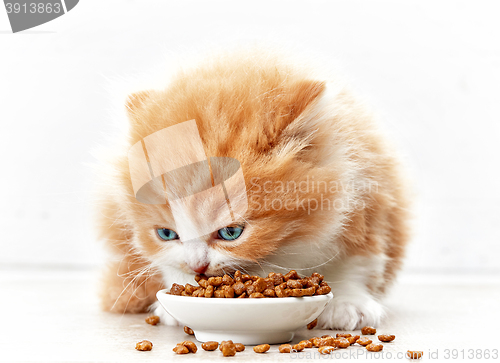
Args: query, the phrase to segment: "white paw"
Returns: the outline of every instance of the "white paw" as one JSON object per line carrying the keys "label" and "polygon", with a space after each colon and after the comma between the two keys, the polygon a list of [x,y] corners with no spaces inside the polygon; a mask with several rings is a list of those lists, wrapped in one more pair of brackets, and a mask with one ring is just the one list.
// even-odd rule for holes
{"label": "white paw", "polygon": [[160,317],[160,323],[170,326],[180,326],[180,323],[169,314],[166,311],[160,304],[159,302],[156,302],[150,306],[149,309],[153,314]]}
{"label": "white paw", "polygon": [[382,305],[372,298],[370,297],[365,297],[362,299],[357,299],[351,300],[341,297],[333,299],[318,319],[318,327],[324,329],[355,330],[365,326],[378,326],[384,313]]}

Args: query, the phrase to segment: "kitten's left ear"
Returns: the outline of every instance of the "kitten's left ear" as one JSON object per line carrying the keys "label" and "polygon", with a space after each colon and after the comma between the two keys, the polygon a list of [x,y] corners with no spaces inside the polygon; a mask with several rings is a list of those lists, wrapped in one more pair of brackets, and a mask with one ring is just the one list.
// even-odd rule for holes
{"label": "kitten's left ear", "polygon": [[285,100],[288,104],[291,109],[291,114],[292,120],[294,119],[304,112],[308,106],[312,106],[317,100],[324,91],[326,86],[324,82],[307,80],[297,82],[291,86],[292,90],[288,93],[289,95],[288,99]]}

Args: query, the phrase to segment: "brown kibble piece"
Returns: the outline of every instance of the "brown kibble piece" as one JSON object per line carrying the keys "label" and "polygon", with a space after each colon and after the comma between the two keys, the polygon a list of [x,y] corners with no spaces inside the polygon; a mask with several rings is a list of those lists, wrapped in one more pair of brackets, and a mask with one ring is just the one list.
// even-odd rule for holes
{"label": "brown kibble piece", "polygon": [[316,290],[316,294],[319,295],[323,295],[327,294],[331,292],[331,290],[330,286],[321,286]]}
{"label": "brown kibble piece", "polygon": [[207,277],[203,275],[199,275],[199,274],[194,277],[196,278],[194,278],[196,282],[199,282],[202,278],[206,278]]}
{"label": "brown kibble piece", "polygon": [[350,343],[348,339],[346,338],[340,337],[342,338],[335,338],[334,341],[334,345],[337,347],[342,348],[346,348],[350,346]]}
{"label": "brown kibble piece", "polygon": [[276,296],[275,291],[276,290],[272,289],[269,288],[265,290],[261,293],[266,297],[274,297]]}
{"label": "brown kibble piece", "polygon": [[245,345],[241,343],[234,343],[235,347],[237,352],[241,352],[245,350]]}
{"label": "brown kibble piece", "polygon": [[270,345],[268,344],[260,344],[262,345],[258,345],[253,348],[254,352],[259,353],[263,353],[267,352],[270,348]]}
{"label": "brown kibble piece", "polygon": [[232,286],[224,285],[224,294],[225,298],[233,298],[235,293],[235,292]]}
{"label": "brown kibble piece", "polygon": [[222,283],[222,277],[218,276],[214,277],[209,277],[208,282],[208,284],[213,286],[216,287],[220,286]]}
{"label": "brown kibble piece", "polygon": [[297,272],[298,271],[292,270],[291,271],[284,275],[284,280],[287,281],[291,279],[300,279],[300,277]]}
{"label": "brown kibble piece", "polygon": [[196,289],[196,287],[188,283],[188,284],[185,285],[185,290],[184,290],[188,295],[192,295],[193,293]]}
{"label": "brown kibble piece", "polygon": [[247,296],[246,292],[244,292],[239,296],[237,297],[239,298],[246,298]]}
{"label": "brown kibble piece", "polygon": [[160,320],[159,316],[150,316],[145,319],[145,322],[151,325],[157,325],[160,321]]}
{"label": "brown kibble piece", "polygon": [[178,354],[188,354],[190,352],[188,348],[185,345],[181,344],[177,344],[176,347],[173,348],[173,351]]}
{"label": "brown kibble piece", "polygon": [[360,338],[355,342],[359,344],[359,345],[366,346],[372,343],[372,339],[371,341],[370,339],[366,337],[362,337]]}
{"label": "brown kibble piece", "polygon": [[378,337],[379,341],[384,342],[390,342],[394,340],[395,339],[395,335],[379,335]]}
{"label": "brown kibble piece", "polygon": [[152,350],[153,345],[152,342],[151,342],[147,340],[143,340],[143,341],[136,343],[136,345],[135,349],[141,351],[148,351]]}
{"label": "brown kibble piece", "polygon": [[223,290],[217,290],[215,291],[214,292],[214,297],[217,298],[225,298],[225,291]]}
{"label": "brown kibble piece", "polygon": [[306,348],[312,348],[313,346],[312,342],[308,340],[303,340],[299,342],[299,344],[303,344],[305,347]]}
{"label": "brown kibble piece", "polygon": [[209,342],[202,343],[201,347],[205,350],[208,351],[213,351],[217,349],[219,345],[218,342],[214,341],[207,341]]}
{"label": "brown kibble piece", "polygon": [[234,343],[231,342],[233,341],[229,341],[224,343],[221,343],[220,348],[220,349],[222,352],[224,357],[232,356],[236,355],[236,348]]}
{"label": "brown kibble piece", "polygon": [[222,284],[224,285],[228,285],[232,286],[234,284],[234,280],[229,275],[225,274],[222,278]]}
{"label": "brown kibble piece", "polygon": [[249,298],[265,298],[265,294],[264,296],[263,294],[259,292],[255,292],[251,294],[250,293]]}
{"label": "brown kibble piece", "polygon": [[412,351],[408,350],[406,354],[406,357],[409,359],[418,359],[422,358],[423,354],[423,351]]}
{"label": "brown kibble piece", "polygon": [[319,345],[321,341],[322,338],[316,337],[311,338],[310,340],[312,343],[314,347],[318,347],[321,345]]}
{"label": "brown kibble piece", "polygon": [[189,352],[194,353],[198,352],[197,351],[197,347],[195,343],[191,341],[183,341],[183,342],[179,344],[181,344],[188,348]]}
{"label": "brown kibble piece", "polygon": [[263,278],[259,277],[253,283],[254,289],[255,287],[255,292],[261,293],[267,288],[267,284],[265,280]]}
{"label": "brown kibble piece", "polygon": [[234,274],[234,279],[236,282],[241,281],[242,277],[242,275],[241,271],[237,270]]}
{"label": "brown kibble piece", "polygon": [[292,347],[295,352],[299,352],[305,349],[306,348],[304,344],[299,343],[294,345],[292,346],[294,347]]}
{"label": "brown kibble piece", "polygon": [[323,346],[318,349],[319,353],[324,354],[331,354],[335,349],[335,347],[333,346]]}
{"label": "brown kibble piece", "polygon": [[348,338],[352,336],[351,334],[345,333],[337,333],[336,336],[336,338]]}
{"label": "brown kibble piece", "polygon": [[184,287],[185,286],[174,283],[171,288],[170,290],[170,294],[175,295],[179,295],[179,297],[184,290]]}
{"label": "brown kibble piece", "polygon": [[240,281],[238,282],[236,282],[232,287],[237,295],[241,295],[246,289],[245,284]]}
{"label": "brown kibble piece", "polygon": [[351,346],[352,345],[361,337],[358,335],[354,336],[353,336],[346,338],[349,342]]}
{"label": "brown kibble piece", "polygon": [[251,280],[251,276],[247,274],[243,274],[241,277],[241,279],[244,283],[245,282],[249,280]]}
{"label": "brown kibble piece", "polygon": [[222,350],[222,346],[225,344],[231,344],[235,345],[234,344],[232,340],[227,340],[229,341],[221,341],[221,343],[219,345],[219,350],[223,351]]}
{"label": "brown kibble piece", "polygon": [[214,293],[214,286],[212,285],[208,285],[205,291],[205,295],[204,293],[205,298],[209,298],[213,297]]}
{"label": "brown kibble piece", "polygon": [[334,338],[330,336],[326,336],[321,338],[320,338],[318,342],[318,347],[325,346],[334,346],[335,344]]}
{"label": "brown kibble piece", "polygon": [[281,346],[280,344],[279,351],[281,353],[291,353],[292,347],[290,344],[282,344]]}
{"label": "brown kibble piece", "polygon": [[366,347],[367,350],[373,352],[377,352],[382,350],[383,349],[383,345],[381,344],[368,344]]}
{"label": "brown kibble piece", "polygon": [[310,330],[314,329],[317,326],[318,320],[316,319],[314,320],[308,324],[307,325],[307,329]]}
{"label": "brown kibble piece", "polygon": [[374,327],[366,326],[361,329],[361,333],[364,335],[375,335],[376,333],[376,329]]}
{"label": "brown kibble piece", "polygon": [[299,280],[295,280],[289,279],[287,282],[287,287],[291,289],[302,289],[303,285],[302,284]]}
{"label": "brown kibble piece", "polygon": [[189,335],[194,335],[194,333],[192,329],[186,326],[184,326],[184,332]]}

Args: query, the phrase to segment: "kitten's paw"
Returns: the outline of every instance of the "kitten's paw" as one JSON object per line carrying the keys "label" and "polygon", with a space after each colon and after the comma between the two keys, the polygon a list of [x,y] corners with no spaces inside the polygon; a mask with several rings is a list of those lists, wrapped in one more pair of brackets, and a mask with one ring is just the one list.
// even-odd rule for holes
{"label": "kitten's paw", "polygon": [[318,319],[318,327],[324,329],[356,330],[364,326],[378,326],[384,312],[382,305],[372,298],[370,297],[366,297],[358,301],[354,300],[350,300],[341,297],[337,298],[334,298]]}
{"label": "kitten's paw", "polygon": [[169,314],[166,311],[160,304],[159,302],[155,302],[155,303],[151,305],[149,309],[152,313],[152,314],[160,317],[160,323],[171,326],[180,326],[180,323]]}

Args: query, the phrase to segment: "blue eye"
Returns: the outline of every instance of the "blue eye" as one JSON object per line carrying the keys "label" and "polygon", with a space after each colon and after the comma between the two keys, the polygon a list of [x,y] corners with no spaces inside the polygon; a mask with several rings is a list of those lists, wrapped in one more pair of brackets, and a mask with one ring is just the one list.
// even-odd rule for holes
{"label": "blue eye", "polygon": [[174,240],[179,238],[176,232],[170,229],[163,228],[159,228],[156,230],[159,237],[163,240],[167,241]]}
{"label": "blue eye", "polygon": [[235,226],[237,227],[226,227],[218,230],[218,235],[220,239],[227,240],[235,240],[240,237],[243,231],[243,227],[239,227]]}

